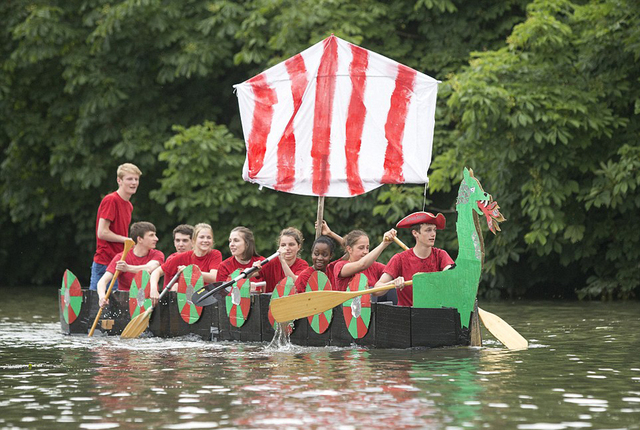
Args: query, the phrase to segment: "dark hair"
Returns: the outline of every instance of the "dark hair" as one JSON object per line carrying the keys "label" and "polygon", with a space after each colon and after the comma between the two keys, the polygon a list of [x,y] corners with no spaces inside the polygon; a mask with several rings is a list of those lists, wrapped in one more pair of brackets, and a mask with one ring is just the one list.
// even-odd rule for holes
{"label": "dark hair", "polygon": [[329,247],[330,255],[334,255],[333,254],[335,247],[333,240],[327,236],[322,236],[318,237],[313,243],[311,249],[312,253],[317,244],[325,244]]}
{"label": "dark hair", "polygon": [[245,250],[242,256],[242,260],[250,260],[251,257],[258,256],[255,245],[255,241],[254,236],[251,230],[246,227],[242,226],[238,226],[233,229],[230,233],[237,232],[241,233],[245,243]]}
{"label": "dark hair", "polygon": [[419,234],[423,225],[434,225],[435,227],[435,224],[431,223],[419,223],[421,224],[416,224],[411,226],[411,231],[414,231],[418,233]]}
{"label": "dark hair", "polygon": [[175,240],[175,235],[178,233],[182,234],[187,235],[190,237],[193,237],[194,227],[188,224],[182,224],[173,229],[173,237]]}
{"label": "dark hair", "polygon": [[147,232],[156,232],[156,228],[153,224],[149,222],[141,221],[142,222],[137,222],[131,225],[130,230],[130,235],[133,240],[137,243],[137,237],[143,238]]}

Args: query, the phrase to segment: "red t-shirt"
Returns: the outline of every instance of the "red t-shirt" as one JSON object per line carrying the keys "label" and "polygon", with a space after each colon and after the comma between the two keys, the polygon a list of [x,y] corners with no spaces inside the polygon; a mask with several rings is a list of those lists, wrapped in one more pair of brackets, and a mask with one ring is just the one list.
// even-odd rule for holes
{"label": "red t-shirt", "polygon": [[[271,293],[275,288],[279,281],[286,277],[282,268],[282,264],[278,258],[276,258],[263,266],[260,272],[262,279],[266,282],[265,293]],[[309,267],[308,263],[300,258],[296,258],[294,262],[290,267],[291,271],[296,275]]]}
{"label": "red t-shirt", "polygon": [[[316,270],[312,266],[307,268],[298,274],[298,277],[295,283],[296,293],[302,293],[306,292],[306,286],[309,279]],[[329,282],[331,286],[330,290],[334,289],[333,288],[332,276],[326,271],[324,272],[329,279]]]}
{"label": "red t-shirt", "polygon": [[338,259],[328,264],[325,270],[325,274],[326,274],[333,287],[334,291],[335,289],[336,281],[335,276],[336,278],[335,265],[340,261],[342,260]]}
{"label": "red t-shirt", "polygon": [[129,237],[128,231],[133,209],[132,203],[121,198],[117,192],[113,192],[104,197],[98,209],[96,221],[96,252],[94,256],[94,262],[99,264],[108,265],[116,254],[123,251],[124,247],[123,243],[115,242],[110,242],[97,238],[97,232],[100,218],[111,221],[110,230],[114,233],[122,236]]}
{"label": "red t-shirt", "polygon": [[175,253],[170,256],[165,263],[161,266],[164,273],[164,285],[166,288],[167,285],[177,272],[179,266],[197,265],[202,272],[209,272],[214,269],[218,269],[219,266],[222,260],[221,252],[215,249],[213,249],[203,256],[199,257],[195,254],[193,250],[180,253]]}
{"label": "red t-shirt", "polygon": [[[332,269],[334,270],[335,282],[333,285],[333,290],[346,291],[349,283],[355,275],[348,277],[341,277],[340,275],[341,269],[350,261],[346,260],[339,260]],[[384,264],[375,261],[372,265],[360,273],[362,273],[367,276],[368,284],[370,286],[374,286],[381,276],[385,268]]]}
{"label": "red t-shirt", "polygon": [[[239,263],[237,259],[233,255],[223,261],[218,268],[217,278],[216,279],[217,282],[225,282],[234,271],[238,269],[244,271],[245,269],[253,267],[253,262],[265,260],[263,256],[253,256],[247,264],[243,264]],[[261,281],[263,276],[259,273],[255,277],[251,278],[254,281]]]}
{"label": "red t-shirt", "polygon": [[[422,259],[415,255],[413,248],[394,255],[388,263],[384,272],[388,274],[394,279],[400,276],[410,281],[415,273],[427,273],[441,271],[448,265],[455,264],[446,251],[434,247],[429,257]],[[406,286],[401,290],[397,290],[398,298],[398,305],[403,306],[412,306],[413,298],[412,286]]]}
{"label": "red t-shirt", "polygon": [[[155,260],[162,264],[164,261],[164,254],[160,251],[156,249],[151,249],[147,255],[143,257],[139,257],[134,254],[133,250],[130,251],[125,258],[125,262],[130,265],[144,265],[150,261]],[[118,291],[129,291],[131,283],[136,274],[131,272],[121,272],[118,277]],[[116,264],[120,259],[122,255],[122,252],[116,254],[107,267],[107,271],[113,274],[116,272]]]}

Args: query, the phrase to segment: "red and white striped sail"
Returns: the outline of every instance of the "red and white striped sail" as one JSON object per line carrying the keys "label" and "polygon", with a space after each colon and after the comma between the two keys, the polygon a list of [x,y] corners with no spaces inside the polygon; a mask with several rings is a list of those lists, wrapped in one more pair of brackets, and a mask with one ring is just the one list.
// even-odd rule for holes
{"label": "red and white striped sail", "polygon": [[244,179],[276,190],[303,195],[349,197],[365,193],[385,184],[414,183],[427,183],[431,156],[438,81],[388,58],[349,43],[332,35],[289,59],[234,87],[237,91],[247,151],[243,172]]}

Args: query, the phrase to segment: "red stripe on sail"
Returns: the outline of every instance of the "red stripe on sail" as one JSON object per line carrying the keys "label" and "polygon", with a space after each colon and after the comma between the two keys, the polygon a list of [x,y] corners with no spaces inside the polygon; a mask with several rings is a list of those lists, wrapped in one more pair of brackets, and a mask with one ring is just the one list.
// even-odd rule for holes
{"label": "red stripe on sail", "polygon": [[402,140],[404,132],[406,119],[415,83],[417,72],[403,65],[398,65],[398,73],[396,78],[395,87],[391,97],[390,106],[385,127],[385,136],[388,142],[385,154],[384,168],[384,172],[381,183],[403,183],[404,179],[402,170],[403,162]]}
{"label": "red stripe on sail", "polygon": [[368,51],[351,44],[351,50],[353,57],[350,67],[349,72],[352,85],[352,90],[348,110],[348,114],[346,124],[346,139],[345,148],[347,181],[350,193],[354,195],[364,194],[364,190],[358,166],[364,122],[367,112],[364,102],[364,94],[366,86],[366,72],[368,65]]}
{"label": "red stripe on sail", "polygon": [[247,81],[251,86],[254,95],[255,103],[253,114],[252,128],[249,138],[247,139],[248,145],[247,149],[249,166],[248,174],[250,178],[254,178],[263,167],[267,141],[273,118],[273,105],[277,103],[277,96],[275,90],[268,85],[264,74],[260,74]]}
{"label": "red stripe on sail", "polygon": [[280,191],[290,191],[293,187],[295,176],[295,162],[296,142],[294,132],[294,120],[301,105],[304,93],[308,84],[307,72],[303,57],[299,54],[285,61],[285,65],[291,81],[291,90],[293,101],[293,113],[286,127],[277,149],[277,181],[274,188]]}
{"label": "red stripe on sail", "polygon": [[330,165],[329,161],[331,125],[333,110],[333,104],[336,82],[336,73],[338,64],[337,41],[336,36],[331,36],[323,42],[324,46],[323,53],[318,71],[316,92],[311,156],[313,161],[313,169],[312,190],[314,194],[321,196],[327,194],[330,178]]}

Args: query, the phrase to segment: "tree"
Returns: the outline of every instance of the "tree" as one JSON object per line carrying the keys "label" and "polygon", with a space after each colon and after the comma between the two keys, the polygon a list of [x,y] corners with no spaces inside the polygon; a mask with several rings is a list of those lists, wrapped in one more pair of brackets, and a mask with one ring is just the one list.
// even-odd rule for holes
{"label": "tree", "polygon": [[[500,197],[500,204],[510,223],[498,240],[493,241],[490,255],[500,256],[491,264],[502,267],[504,285],[516,285],[537,271],[546,274],[533,279],[534,283],[557,285],[567,280],[558,272],[576,269],[570,281],[581,297],[629,297],[636,294],[640,280],[639,258],[640,189],[640,145],[638,141],[640,94],[638,59],[640,55],[640,14],[633,2],[610,0],[596,1],[581,5],[564,0],[536,0],[529,6],[527,20],[514,28],[505,48],[474,54],[470,66],[447,82],[445,95],[448,99],[447,121],[456,129],[449,137],[451,148],[435,161],[433,178],[437,189],[448,189],[448,180],[457,175],[462,165],[477,167],[486,186]],[[587,287],[582,288],[575,272],[581,273]],[[519,267],[518,273],[509,273],[507,266]]]}

